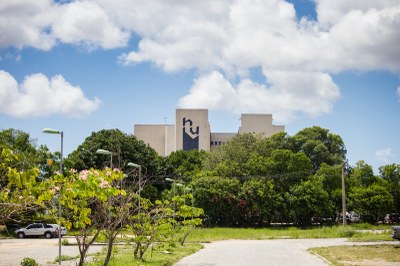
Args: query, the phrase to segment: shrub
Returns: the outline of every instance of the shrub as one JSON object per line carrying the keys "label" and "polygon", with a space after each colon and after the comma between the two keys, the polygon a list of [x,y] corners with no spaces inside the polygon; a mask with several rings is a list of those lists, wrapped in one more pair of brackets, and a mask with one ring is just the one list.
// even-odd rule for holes
{"label": "shrub", "polygon": [[21,266],[39,266],[39,265],[34,259],[26,257],[27,258],[24,258],[21,262]]}

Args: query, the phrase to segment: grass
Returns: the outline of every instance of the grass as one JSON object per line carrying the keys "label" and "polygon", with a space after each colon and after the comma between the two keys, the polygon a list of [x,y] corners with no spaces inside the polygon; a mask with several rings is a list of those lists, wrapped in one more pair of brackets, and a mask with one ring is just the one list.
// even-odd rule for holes
{"label": "grass", "polygon": [[330,264],[335,266],[356,265],[386,265],[387,263],[400,262],[400,245],[390,245],[383,245],[359,246],[344,246],[326,247],[314,248],[310,249],[311,252],[319,255],[326,259]]}
{"label": "grass", "polygon": [[[183,247],[179,245],[175,246],[171,246],[166,243],[157,243],[152,250],[147,251],[143,261],[134,260],[133,253],[134,248],[132,245],[114,246],[114,250],[112,258],[109,265],[113,266],[122,265],[142,265],[147,266],[172,265],[184,257],[196,252],[202,248],[201,243],[216,241],[220,240],[239,239],[257,240],[268,239],[301,238],[348,238],[352,241],[374,241],[391,240],[390,235],[390,226],[373,226],[366,224],[360,224],[343,227],[339,226],[315,227],[309,228],[284,227],[256,228],[197,228],[188,236],[187,243]],[[94,261],[89,264],[93,266],[102,265],[105,255],[105,251],[95,256]],[[372,233],[372,230],[378,230],[379,233]],[[343,248],[347,249],[349,247],[334,247],[339,249]],[[371,230],[366,233],[360,230]],[[388,245],[389,248],[394,245]]]}
{"label": "grass", "polygon": [[[201,249],[203,247],[201,244],[195,243],[186,244],[183,246],[170,247],[167,243],[159,243],[154,246],[152,250],[148,250],[145,254],[143,260],[138,260],[134,258],[133,254],[134,246],[113,247],[113,255],[109,263],[110,266],[122,266],[126,265],[139,266],[165,266],[172,265],[178,261],[182,258],[194,253]],[[94,258],[92,262],[88,264],[94,266],[103,265],[104,257],[104,252]]]}
{"label": "grass", "polygon": [[[292,227],[266,228],[197,228],[188,237],[187,241],[192,242],[210,242],[219,240],[240,239],[260,240],[267,239],[278,239],[289,238],[293,239],[302,238],[350,238],[359,241],[370,241],[391,240],[390,235],[390,227],[384,226],[373,226],[365,224],[360,224],[343,227],[342,226],[303,228]],[[359,230],[378,230],[383,233],[365,233]]]}
{"label": "grass", "polygon": [[[79,258],[79,256],[75,256],[61,255],[61,261],[66,261],[75,259]],[[58,261],[58,256],[54,259],[53,263],[57,263]]]}

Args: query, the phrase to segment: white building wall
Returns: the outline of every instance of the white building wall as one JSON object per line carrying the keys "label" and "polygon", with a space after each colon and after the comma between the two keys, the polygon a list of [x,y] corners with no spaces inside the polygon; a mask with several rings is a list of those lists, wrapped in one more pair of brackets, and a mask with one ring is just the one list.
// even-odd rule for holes
{"label": "white building wall", "polygon": [[280,132],[284,132],[285,129],[284,126],[277,126],[273,125],[272,115],[270,114],[242,114],[241,117],[241,126],[239,130],[239,133],[260,133],[265,137],[269,137],[274,134]]}
{"label": "white building wall", "polygon": [[171,153],[176,150],[175,143],[175,125],[167,125],[134,125],[134,135],[139,139],[150,145],[154,149],[156,150],[159,155],[163,156],[167,156]]}
{"label": "white building wall", "polygon": [[193,149],[209,151],[210,149],[210,128],[208,118],[208,109],[176,109],[176,150],[189,150]]}
{"label": "white building wall", "polygon": [[[134,134],[138,139],[142,140],[153,148],[162,156],[167,156],[171,153],[177,150],[186,150],[195,149],[208,151],[226,143],[232,138],[238,134],[236,133],[211,133],[208,118],[208,109],[176,109],[176,125],[134,125]],[[269,137],[274,134],[285,131],[285,127],[273,125],[272,114],[241,114],[241,126],[238,133],[261,133],[265,137]]]}

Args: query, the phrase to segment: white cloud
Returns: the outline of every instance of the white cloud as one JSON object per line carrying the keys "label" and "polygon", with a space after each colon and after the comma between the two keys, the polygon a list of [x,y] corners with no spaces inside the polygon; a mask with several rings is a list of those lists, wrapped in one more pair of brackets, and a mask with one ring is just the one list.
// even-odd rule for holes
{"label": "white cloud", "polygon": [[389,8],[398,6],[399,4],[398,0],[350,0],[352,1],[344,0],[334,0],[336,1],[328,0],[314,0],[316,3],[316,9],[318,16],[318,20],[321,26],[328,28],[333,25],[337,23],[341,19],[348,13],[354,10],[365,12],[371,9],[375,9],[379,10],[385,8]]}
{"label": "white cloud", "polygon": [[75,117],[79,117],[84,116],[96,110],[99,106],[100,100],[96,98],[93,100],[87,99],[81,89],[68,83],[61,75],[57,75],[49,79],[42,74],[34,74],[26,77],[22,83],[19,85],[12,75],[5,71],[0,70],[0,112],[17,117],[42,117],[57,114],[65,115]]}
{"label": "white cloud", "polygon": [[57,16],[52,23],[51,27],[53,37],[64,43],[77,44],[83,43],[85,45],[91,47],[95,47],[99,46],[105,49],[107,49],[126,46],[131,34],[116,26],[114,22],[110,19],[106,11],[93,2],[85,1],[80,2],[74,2],[54,7],[55,12]]}
{"label": "white cloud", "polygon": [[232,85],[229,81],[225,79],[221,73],[215,71],[211,73],[203,76],[196,80],[188,95],[182,97],[179,101],[178,106],[184,108],[203,108],[225,110],[237,113],[243,112],[250,113],[274,113],[274,119],[280,122],[286,122],[294,117],[299,112],[311,116],[317,116],[323,113],[327,113],[333,108],[333,102],[339,98],[339,89],[328,74],[324,73],[300,72],[288,72],[278,71],[265,73],[271,86],[254,82],[249,79],[244,79],[236,86]]}
{"label": "white cloud", "polygon": [[[178,104],[189,107],[206,106],[211,109],[220,108],[239,112],[250,111],[262,111],[279,112],[282,120],[287,120],[299,113],[315,116],[329,112],[339,96],[339,90],[332,80],[331,74],[346,71],[388,70],[400,74],[400,2],[396,0],[316,0],[318,20],[303,19],[298,21],[292,4],[283,0],[230,0],[222,1],[208,0],[196,1],[174,0],[167,1],[161,0],[144,1],[140,0],[83,0],[57,4],[49,0],[38,1],[18,0],[0,3],[0,48],[11,46],[21,47],[30,46],[46,50],[59,43],[83,45],[92,49],[100,48],[108,49],[127,46],[132,35],[140,37],[138,46],[127,51],[118,58],[125,65],[149,62],[168,72],[176,72],[191,69],[198,71],[199,75],[187,96],[182,98]],[[262,84],[250,78],[248,74],[252,68],[260,68],[270,84]],[[221,101],[222,95],[230,101]]]}
{"label": "white cloud", "polygon": [[393,160],[395,156],[393,153],[391,148],[387,148],[383,149],[376,151],[375,156],[378,161],[385,163],[389,163],[393,162]]}
{"label": "white cloud", "polygon": [[83,44],[91,49],[99,47],[107,49],[126,46],[129,40],[130,33],[119,27],[110,19],[107,11],[98,6],[94,1],[82,1],[60,4],[56,4],[49,0],[38,1],[24,0],[17,0],[15,1],[3,1],[0,5],[0,48],[5,48],[11,46],[22,48],[29,46],[43,50],[48,50],[54,47],[58,42],[77,45]]}

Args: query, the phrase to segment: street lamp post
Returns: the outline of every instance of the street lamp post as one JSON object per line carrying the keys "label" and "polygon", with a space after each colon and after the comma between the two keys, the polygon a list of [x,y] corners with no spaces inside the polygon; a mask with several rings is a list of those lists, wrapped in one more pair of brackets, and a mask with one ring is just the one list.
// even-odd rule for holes
{"label": "street lamp post", "polygon": [[139,203],[138,201],[139,212],[140,214],[141,206],[141,184],[142,180],[141,175],[141,165],[135,163],[129,162],[127,165],[127,166],[137,168],[139,169],[139,189],[138,187],[139,191]]}
{"label": "street lamp post", "polygon": [[[168,182],[174,183],[173,184],[173,196],[175,199],[176,191],[176,183],[175,179],[167,178],[164,179]],[[173,203],[174,213],[174,217],[175,219],[176,205],[175,200],[173,201],[174,205]]]}
{"label": "street lamp post", "polygon": [[113,166],[113,153],[110,151],[103,149],[98,149],[96,152],[97,154],[110,155],[110,167],[112,170]]}
{"label": "street lamp post", "polygon": [[[56,130],[56,129],[49,128],[45,128],[41,131],[44,133],[49,134],[59,134],[61,137],[61,145],[60,154],[61,152],[60,159],[60,171],[61,177],[63,174],[63,138],[64,134],[63,131]],[[61,200],[60,202],[61,190],[63,188],[60,188],[58,204],[59,225],[58,226],[59,249],[58,264],[61,265]]]}

